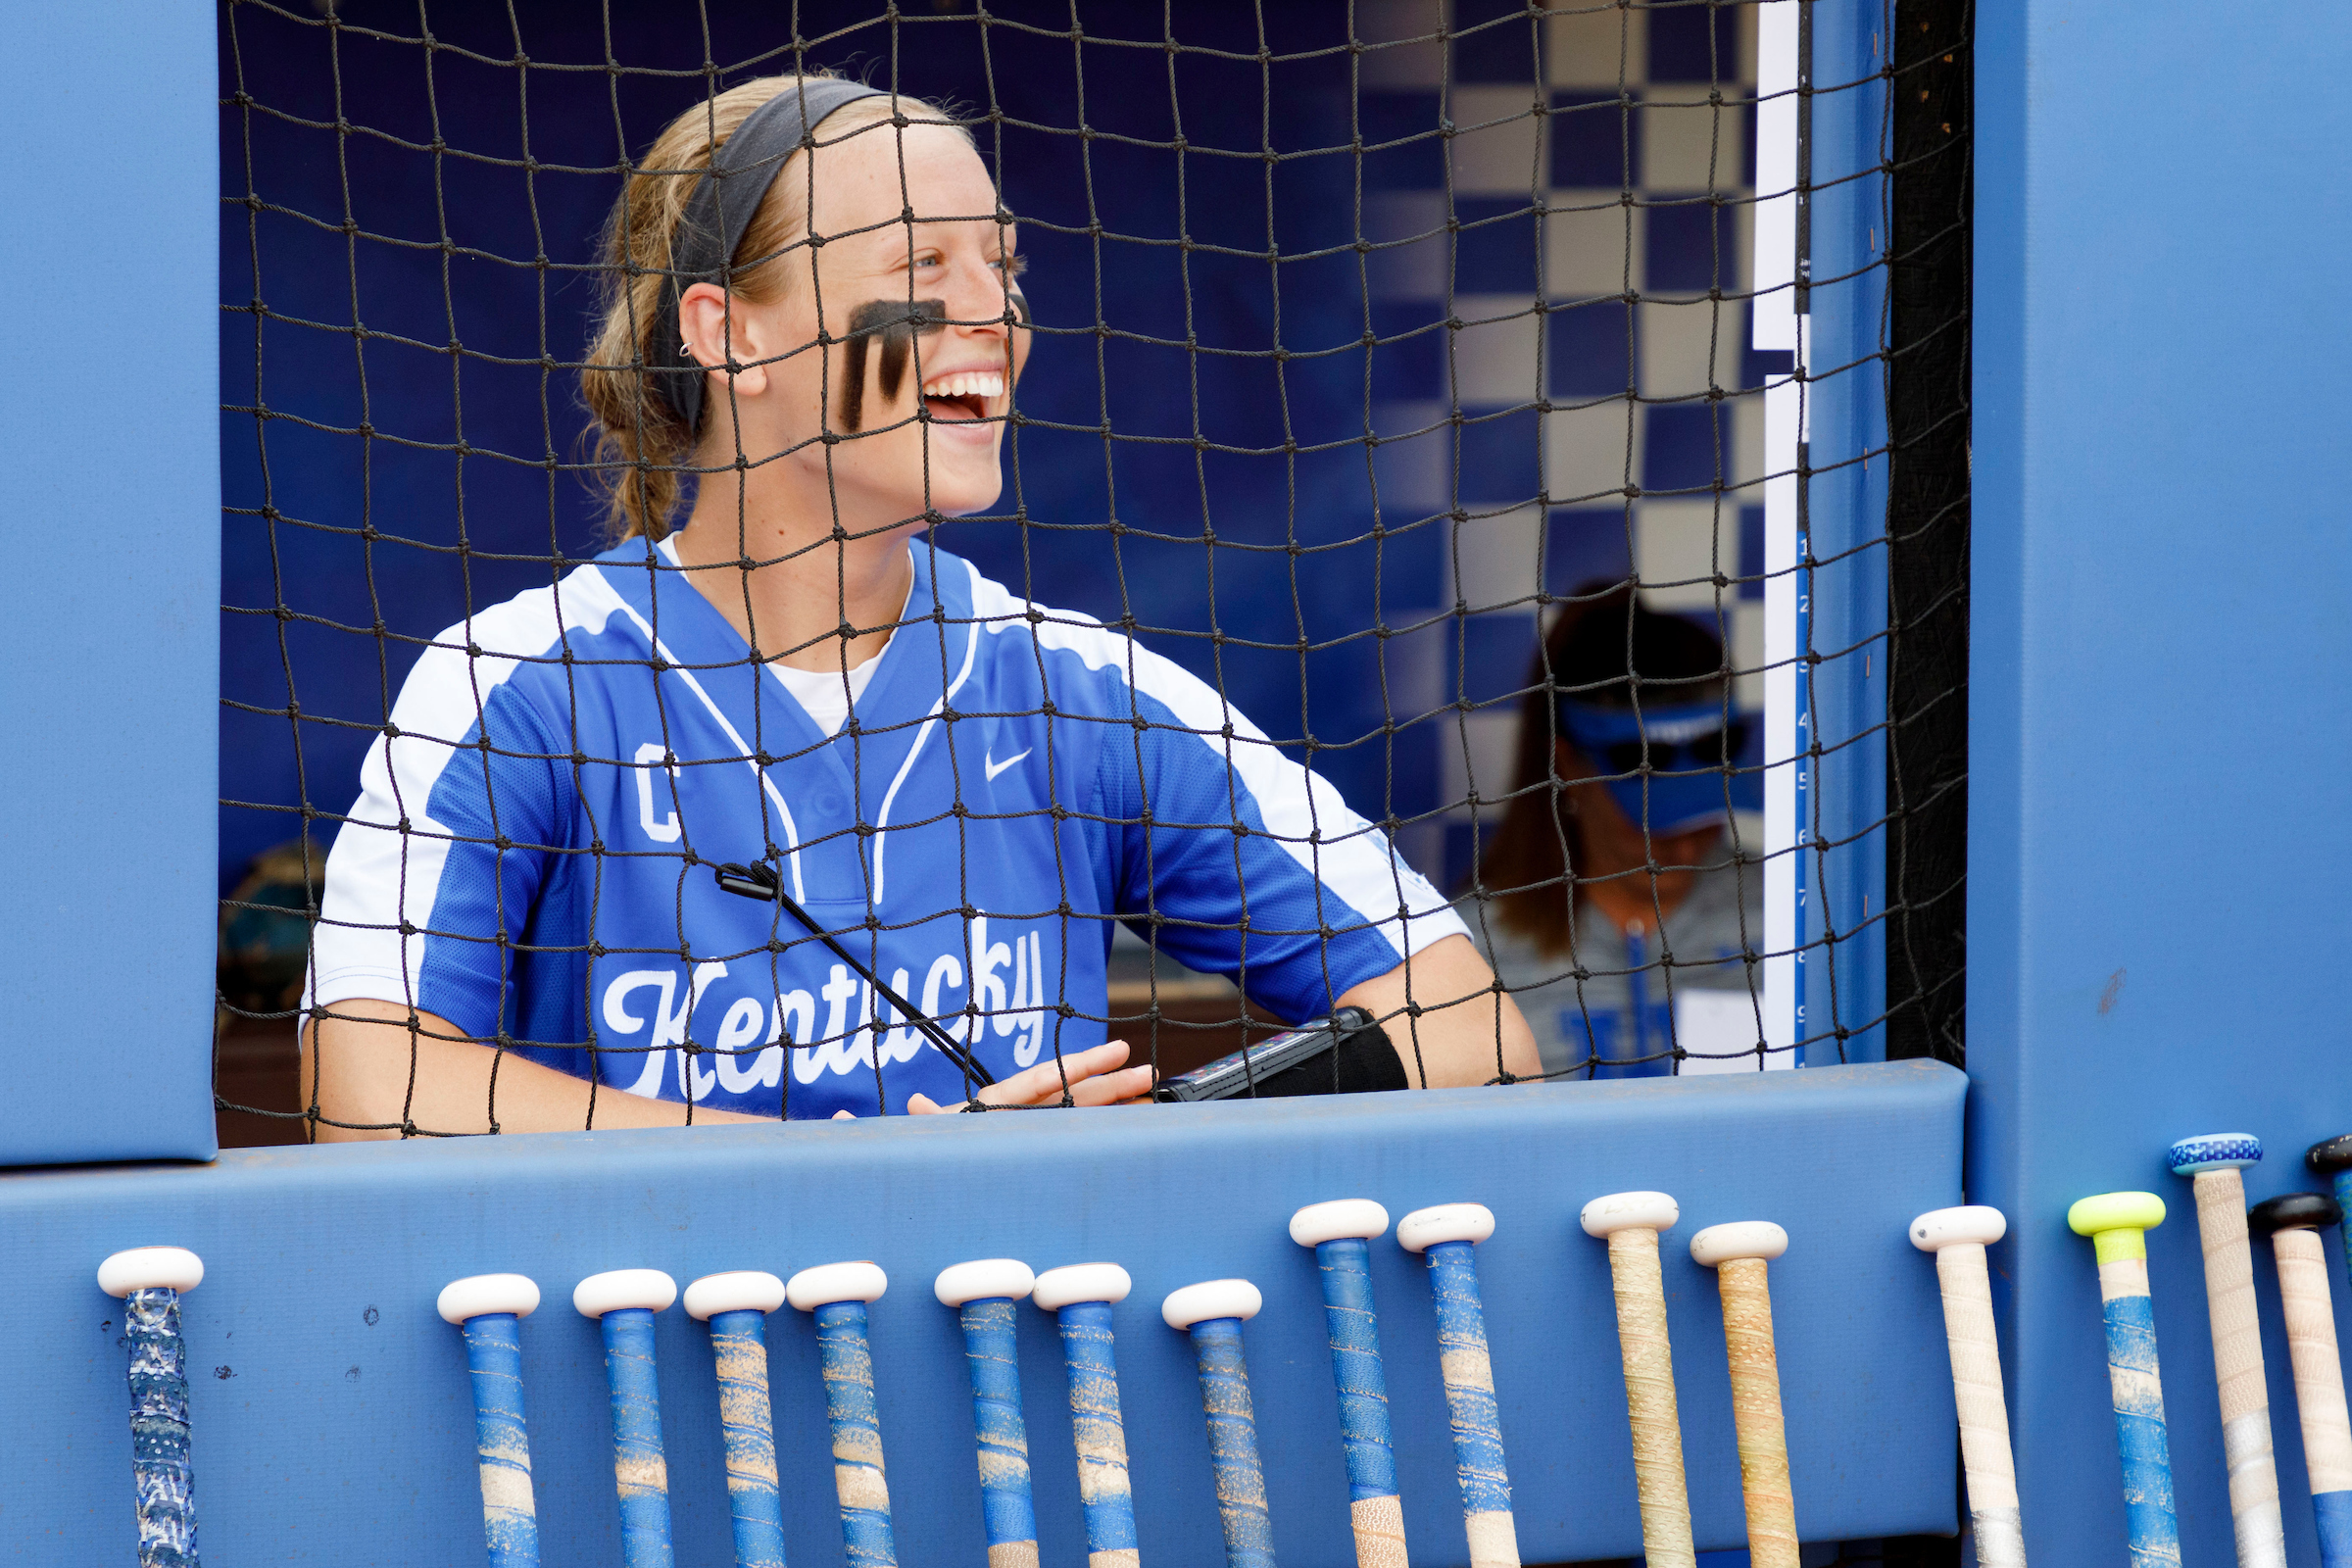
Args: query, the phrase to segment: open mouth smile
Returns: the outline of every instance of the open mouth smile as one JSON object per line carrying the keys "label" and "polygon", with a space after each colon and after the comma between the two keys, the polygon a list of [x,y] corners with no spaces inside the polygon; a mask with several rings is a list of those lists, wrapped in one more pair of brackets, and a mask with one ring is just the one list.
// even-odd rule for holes
{"label": "open mouth smile", "polygon": [[923,384],[921,391],[924,406],[935,423],[972,423],[989,418],[1000,412],[996,405],[1004,396],[1005,376],[1000,371],[962,371],[934,376]]}

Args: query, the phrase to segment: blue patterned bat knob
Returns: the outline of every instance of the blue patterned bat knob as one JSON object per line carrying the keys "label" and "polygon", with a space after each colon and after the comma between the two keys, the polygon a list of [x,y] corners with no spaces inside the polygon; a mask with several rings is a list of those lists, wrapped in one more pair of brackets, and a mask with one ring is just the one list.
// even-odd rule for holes
{"label": "blue patterned bat knob", "polygon": [[520,1362],[519,1320],[536,1310],[541,1300],[538,1285],[523,1275],[504,1273],[468,1277],[452,1282],[438,1295],[437,1314],[463,1332],[476,1415],[478,1471],[489,1568],[538,1568],[538,1538]]}
{"label": "blue patterned bat knob", "polygon": [[766,1315],[785,1303],[783,1281],[765,1271],[731,1271],[703,1277],[687,1286],[682,1302],[689,1317],[709,1324],[720,1396],[719,1411],[737,1568],[785,1568],[781,1502],[775,1453],[764,1330]]}
{"label": "blue patterned bat knob", "polygon": [[142,1247],[113,1253],[100,1264],[97,1279],[101,1291],[124,1301],[133,1457],[133,1479],[140,1568],[195,1568],[199,1561],[193,1498],[184,1343],[181,1336],[179,1298],[200,1284],[205,1272],[198,1254],[178,1247]]}
{"label": "blue patterned bat knob", "polygon": [[1456,1201],[1408,1212],[1396,1225],[1396,1240],[1405,1250],[1426,1257],[1436,1303],[1442,1374],[1447,1405],[1470,1560],[1474,1568],[1516,1568],[1519,1558],[1507,1468],[1475,1258],[1475,1247],[1493,1236],[1495,1216],[1483,1204]]}
{"label": "blue patterned bat knob", "polygon": [[615,1485],[621,1523],[622,1557],[626,1568],[670,1568],[674,1561],[655,1348],[654,1316],[675,1302],[678,1288],[669,1276],[658,1270],[638,1268],[602,1272],[580,1281],[572,1296],[576,1311],[601,1323],[612,1416]]}
{"label": "blue patterned bat knob", "polygon": [[2240,1169],[2259,1163],[2263,1156],[2260,1140],[2250,1133],[2219,1133],[2182,1139],[2171,1146],[2167,1155],[2168,1166],[2177,1175],[2188,1176],[2227,1169]]}
{"label": "blue patterned bat knob", "polygon": [[1262,1296],[1248,1280],[1223,1279],[1188,1286],[1169,1295],[1162,1303],[1163,1321],[1192,1337],[1209,1433],[1209,1447],[1229,1568],[1273,1568],[1270,1520],[1242,1342],[1242,1324],[1262,1309]]}
{"label": "blue patterned bat knob", "polygon": [[897,1563],[867,1324],[868,1305],[886,1293],[888,1277],[870,1260],[825,1264],[800,1271],[787,1282],[787,1298],[793,1306],[815,1317],[846,1558],[851,1568],[895,1568]]}
{"label": "blue patterned bat knob", "polygon": [[1099,1262],[1062,1266],[1037,1276],[1032,1298],[1036,1305],[1055,1314],[1063,1346],[1080,1490],[1089,1548],[1089,1568],[1139,1568],[1139,1552],[1116,1372],[1112,1307],[1130,1295],[1132,1279],[1119,1264]]}
{"label": "blue patterned bat knob", "polygon": [[935,1295],[942,1304],[958,1309],[972,1390],[977,1452],[990,1568],[1037,1568],[1037,1532],[1018,1375],[1015,1303],[1030,1297],[1036,1279],[1028,1265],[1013,1259],[983,1259],[949,1266],[935,1280]]}

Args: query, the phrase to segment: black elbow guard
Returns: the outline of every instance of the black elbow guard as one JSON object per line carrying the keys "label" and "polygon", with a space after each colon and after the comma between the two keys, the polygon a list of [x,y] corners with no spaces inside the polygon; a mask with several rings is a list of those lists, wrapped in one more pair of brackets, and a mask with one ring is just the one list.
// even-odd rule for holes
{"label": "black elbow guard", "polygon": [[1166,1079],[1153,1091],[1156,1101],[1179,1102],[1392,1091],[1410,1087],[1403,1065],[1384,1029],[1363,1008],[1342,1007],[1332,1016],[1274,1037],[1181,1075]]}

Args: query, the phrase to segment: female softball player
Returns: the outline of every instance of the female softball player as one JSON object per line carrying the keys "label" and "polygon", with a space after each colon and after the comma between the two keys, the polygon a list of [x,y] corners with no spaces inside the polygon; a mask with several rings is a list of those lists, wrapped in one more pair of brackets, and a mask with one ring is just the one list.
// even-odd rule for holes
{"label": "female softball player", "polygon": [[[324,1138],[623,1126],[933,1109],[967,1098],[980,1067],[991,1103],[1115,1103],[1149,1091],[1152,1071],[1104,1037],[1105,959],[1114,919],[1141,925],[1188,966],[1232,975],[1260,1005],[1298,1021],[1352,1004],[1387,1021],[1399,1059],[1359,1068],[1353,1087],[1465,1085],[1538,1070],[1533,1037],[1446,903],[1364,819],[1197,678],[1092,618],[1024,602],[924,534],[926,519],[985,511],[999,499],[1004,416],[1028,348],[1011,225],[970,138],[931,106],[828,76],[746,82],[677,118],[629,180],[606,234],[607,300],[585,377],[620,542],[553,583],[483,612],[439,637],[411,671],[331,854],[309,983],[308,1061]],[[713,867],[749,865],[825,932],[814,936],[780,903],[727,891]]]}

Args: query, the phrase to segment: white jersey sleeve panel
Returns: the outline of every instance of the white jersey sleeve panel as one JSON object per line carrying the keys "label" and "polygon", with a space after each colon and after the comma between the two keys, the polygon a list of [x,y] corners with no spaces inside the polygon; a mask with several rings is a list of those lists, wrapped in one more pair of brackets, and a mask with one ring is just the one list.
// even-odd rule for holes
{"label": "white jersey sleeve panel", "polygon": [[[496,833],[528,845],[557,841],[562,824],[517,819],[530,812],[530,793],[517,789],[502,800],[491,778],[502,760],[473,745],[494,703],[518,733],[492,735],[500,752],[543,749],[557,743],[526,700],[499,700],[517,674],[558,652],[567,632],[598,637],[620,602],[594,566],[574,571],[558,587],[525,592],[441,633],[412,667],[392,710],[392,733],[375,739],[362,764],[360,796],[329,852],[319,925],[315,936],[306,1004],[315,1007],[363,998],[426,1007],[422,982],[427,955],[441,941],[432,934],[454,855],[490,853],[485,838]],[[496,1025],[495,1009],[487,1017],[452,1018],[462,1027],[481,1033]],[[511,919],[517,932],[525,913],[517,908]]]}
{"label": "white jersey sleeve panel", "polygon": [[1244,794],[1281,854],[1386,941],[1398,961],[1448,936],[1468,932],[1446,900],[1403,860],[1383,832],[1349,808],[1332,784],[1287,758],[1266,734],[1199,676],[1082,613],[1038,608],[1043,619],[1031,621],[1032,606],[974,572],[974,618],[993,634],[1029,630],[1044,651],[1076,656],[1089,671],[1111,671],[1144,702],[1164,709],[1182,730],[1168,744],[1200,746],[1215,763],[1216,797],[1181,803],[1190,821],[1223,827],[1232,821],[1236,805],[1222,789],[1229,780]]}

